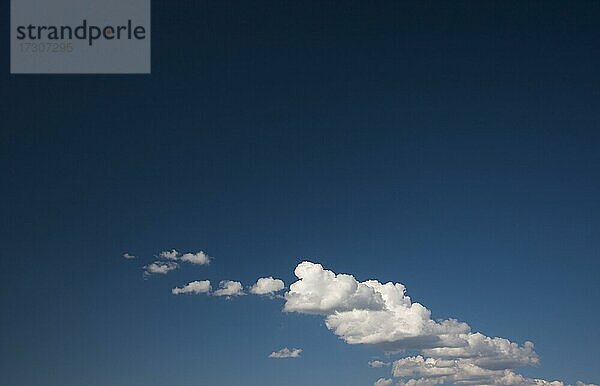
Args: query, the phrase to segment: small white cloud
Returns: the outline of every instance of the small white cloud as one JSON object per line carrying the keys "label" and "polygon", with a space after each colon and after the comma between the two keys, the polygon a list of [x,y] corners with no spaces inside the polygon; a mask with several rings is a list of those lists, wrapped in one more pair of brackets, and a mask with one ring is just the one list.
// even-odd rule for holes
{"label": "small white cloud", "polygon": [[175,261],[180,261],[187,262],[192,264],[201,265],[208,265],[212,258],[208,254],[203,251],[201,251],[194,253],[190,252],[181,254],[176,250],[174,249],[170,251],[163,251],[159,253],[159,258]]}
{"label": "small white cloud", "polygon": [[175,295],[191,293],[195,294],[208,293],[212,290],[210,280],[203,280],[201,281],[193,281],[182,287],[177,287],[173,288],[171,292]]}
{"label": "small white cloud", "polygon": [[577,381],[576,384],[576,386],[599,386],[595,384],[590,384],[579,381]]}
{"label": "small white cloud", "polygon": [[255,284],[250,288],[250,293],[258,295],[273,295],[277,292],[285,288],[285,285],[283,281],[279,279],[275,279],[272,277],[265,278],[259,278]]}
{"label": "small white cloud", "polygon": [[207,265],[210,263],[211,257],[203,251],[198,251],[200,252],[192,253],[187,253],[183,254],[180,258],[181,261],[187,262],[198,265]]}
{"label": "small white cloud", "polygon": [[391,365],[390,364],[389,362],[385,362],[377,360],[372,360],[368,362],[369,367],[374,368],[381,368],[387,366]]}
{"label": "small white cloud", "polygon": [[375,386],[388,386],[392,385],[392,379],[380,378],[372,385]]}
{"label": "small white cloud", "polygon": [[136,259],[136,256],[132,255],[128,253],[125,253],[121,256],[124,258],[129,260],[132,259]]}
{"label": "small white cloud", "polygon": [[178,260],[179,256],[179,252],[174,249],[170,251],[164,251],[160,252],[159,257],[164,259],[173,260]]}
{"label": "small white cloud", "polygon": [[165,262],[157,261],[143,267],[145,275],[160,274],[165,274],[178,268],[178,264],[173,262]]}
{"label": "small white cloud", "polygon": [[303,350],[298,348],[294,348],[290,349],[286,347],[284,348],[283,348],[278,351],[273,352],[267,357],[272,358],[280,359],[285,358],[299,358],[301,353]]}
{"label": "small white cloud", "polygon": [[238,281],[224,280],[219,283],[219,288],[213,294],[216,296],[225,296],[228,298],[232,298],[230,297],[245,295],[242,284]]}

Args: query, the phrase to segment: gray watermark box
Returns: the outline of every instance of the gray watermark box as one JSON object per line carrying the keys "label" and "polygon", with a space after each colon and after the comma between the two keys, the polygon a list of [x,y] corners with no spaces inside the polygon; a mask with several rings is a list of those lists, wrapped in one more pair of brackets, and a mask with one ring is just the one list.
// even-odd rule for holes
{"label": "gray watermark box", "polygon": [[70,73],[151,73],[151,19],[150,0],[11,0],[11,74],[38,73],[61,74]]}

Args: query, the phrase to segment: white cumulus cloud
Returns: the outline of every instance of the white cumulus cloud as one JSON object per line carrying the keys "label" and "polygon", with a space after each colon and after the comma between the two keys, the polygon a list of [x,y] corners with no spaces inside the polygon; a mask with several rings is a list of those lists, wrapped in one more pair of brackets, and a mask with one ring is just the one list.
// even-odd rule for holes
{"label": "white cumulus cloud", "polygon": [[124,258],[129,260],[130,259],[136,259],[136,256],[134,255],[132,255],[128,253],[125,253],[121,256]]}
{"label": "white cumulus cloud", "polygon": [[170,261],[166,262],[157,261],[143,267],[145,275],[160,274],[165,274],[178,268],[178,264]]}
{"label": "white cumulus cloud", "polygon": [[392,385],[392,379],[380,378],[375,382],[374,382],[373,386],[388,386]]}
{"label": "white cumulus cloud", "polygon": [[193,281],[184,286],[180,287],[176,287],[171,290],[172,294],[176,295],[181,294],[194,293],[192,294],[210,293],[211,289],[211,284],[209,280],[203,280],[201,281]]}
{"label": "white cumulus cloud", "polygon": [[200,252],[192,253],[187,253],[183,254],[180,258],[181,261],[187,262],[198,265],[208,265],[210,262],[212,258],[207,254],[203,251],[198,251]]}
{"label": "white cumulus cloud", "polygon": [[179,252],[174,249],[170,251],[163,251],[159,253],[159,257],[164,259],[173,260],[177,260],[179,256]]}
{"label": "white cumulus cloud", "polygon": [[301,353],[303,350],[298,348],[294,348],[290,349],[286,347],[280,350],[273,352],[269,355],[269,358],[275,358],[279,359],[284,358],[299,358]]}
{"label": "white cumulus cloud", "polygon": [[563,382],[557,381],[548,381],[541,379],[528,378],[516,373],[510,369],[489,369],[478,366],[467,359],[453,359],[425,358],[419,355],[414,357],[407,357],[394,362],[392,372],[394,376],[403,379],[397,384],[403,386],[431,385],[450,384],[519,386],[564,386]]}
{"label": "white cumulus cloud", "polygon": [[292,284],[289,291],[285,294],[286,302],[283,311],[326,315],[355,309],[374,310],[384,310],[384,301],[381,295],[363,283],[359,283],[350,275],[336,275],[332,271],[324,270],[321,265],[308,262],[298,264],[294,272],[300,280]]}
{"label": "white cumulus cloud", "polygon": [[228,280],[224,280],[219,283],[219,288],[212,293],[216,296],[225,296],[229,298],[237,296],[245,295],[241,282]]}
{"label": "white cumulus cloud", "polygon": [[212,259],[207,253],[203,251],[199,251],[195,253],[191,252],[181,254],[176,250],[174,249],[169,251],[163,251],[159,253],[159,258],[175,261],[181,261],[186,262],[197,265],[208,265]]}
{"label": "white cumulus cloud", "polygon": [[273,295],[277,292],[284,289],[285,285],[283,281],[279,279],[275,279],[272,277],[268,277],[264,278],[259,278],[255,284],[250,288],[250,293],[258,295]]}
{"label": "white cumulus cloud", "polygon": [[[392,374],[398,381],[398,385],[422,386],[448,383],[474,385],[535,385],[561,386],[562,382],[526,378],[512,371],[517,367],[536,365],[540,361],[531,342],[518,344],[503,338],[489,337],[477,332],[473,333],[469,325],[454,319],[432,320],[430,311],[420,303],[414,302],[406,294],[406,287],[399,283],[381,283],[375,280],[357,281],[352,275],[338,274],[324,268],[319,264],[306,261],[299,264],[294,272],[298,278],[284,295],[285,300],[284,311],[322,315],[329,330],[349,344],[375,344],[390,352],[409,350],[420,352],[418,356],[403,358],[393,363]],[[384,362],[370,361],[371,367],[382,367]]]}
{"label": "white cumulus cloud", "polygon": [[469,326],[452,319],[439,322],[432,320],[430,311],[419,303],[413,303],[409,297],[405,295],[405,287],[399,283],[390,283],[382,284],[374,280],[359,282],[351,275],[341,274],[337,275],[331,271],[323,269],[322,265],[309,262],[302,262],[295,268],[295,273],[299,280],[290,285],[289,291],[285,293],[284,311],[323,315],[328,328],[348,343],[353,344],[365,343],[386,345],[390,349],[401,349],[430,348],[463,345],[463,340],[457,341],[457,336],[471,332]]}

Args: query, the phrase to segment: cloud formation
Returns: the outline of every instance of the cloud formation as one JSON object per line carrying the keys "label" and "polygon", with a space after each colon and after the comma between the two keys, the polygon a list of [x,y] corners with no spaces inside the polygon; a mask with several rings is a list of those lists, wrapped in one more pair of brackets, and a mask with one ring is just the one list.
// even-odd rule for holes
{"label": "cloud formation", "polygon": [[299,358],[301,353],[303,350],[298,348],[294,348],[290,349],[286,347],[278,351],[273,352],[267,357],[272,358],[280,359],[285,358]]}
{"label": "cloud formation", "polygon": [[468,359],[453,359],[425,358],[421,355],[417,356],[404,358],[394,362],[392,372],[393,376],[401,379],[398,385],[415,386],[438,385],[451,383],[465,385],[492,385],[515,386],[564,386],[563,382],[557,381],[548,381],[541,379],[528,378],[516,373],[512,370],[507,368],[489,369],[477,365]]}
{"label": "cloud formation", "polygon": [[389,362],[385,362],[378,360],[372,360],[368,362],[369,367],[374,368],[381,368],[387,366],[391,365],[390,364]]}
{"label": "cloud formation", "polygon": [[178,268],[179,266],[177,263],[169,261],[169,262],[156,261],[148,265],[144,266],[144,274],[148,276],[154,274],[165,274]]}
{"label": "cloud formation", "polygon": [[180,287],[176,287],[171,290],[172,294],[177,295],[182,294],[186,294],[190,293],[193,294],[210,293],[211,289],[211,284],[209,280],[204,280],[200,281],[193,281],[184,286]]}
{"label": "cloud formation", "polygon": [[210,263],[211,257],[203,251],[198,251],[200,252],[192,253],[187,253],[183,254],[180,258],[181,261],[188,262],[192,264],[201,265],[207,265]]}
{"label": "cloud formation", "polygon": [[375,386],[388,386],[392,385],[393,380],[392,379],[380,378],[372,385]]}
{"label": "cloud formation", "polygon": [[265,278],[259,278],[255,284],[250,288],[250,293],[258,295],[269,295],[273,296],[275,293],[284,289],[285,285],[283,281],[279,279],[275,279],[272,277],[267,277]]}
{"label": "cloud formation", "polygon": [[136,259],[136,256],[134,255],[128,254],[130,253],[125,253],[121,256],[124,258],[129,260],[132,259]]}
{"label": "cloud formation", "polygon": [[338,274],[324,268],[319,264],[306,261],[299,264],[294,271],[299,280],[291,284],[285,295],[284,311],[322,315],[329,330],[349,344],[372,344],[381,346],[385,351],[398,352],[405,350],[419,351],[422,355],[400,359],[392,364],[392,375],[399,380],[399,385],[421,386],[448,383],[475,385],[540,385],[559,386],[563,383],[526,378],[514,372],[513,368],[538,364],[539,360],[531,341],[520,345],[503,338],[492,338],[479,333],[472,333],[469,325],[454,319],[432,320],[430,310],[419,303],[414,302],[406,294],[405,286],[399,283],[381,283],[375,280],[357,281],[352,275]]}
{"label": "cloud formation", "polygon": [[215,290],[213,294],[215,296],[225,296],[229,298],[237,296],[245,295],[241,282],[228,280],[224,280],[219,283],[219,289]]}
{"label": "cloud formation", "polygon": [[175,261],[181,261],[186,262],[197,265],[208,265],[212,259],[208,254],[203,251],[201,251],[194,253],[190,252],[181,254],[176,250],[174,249],[169,251],[163,251],[159,253],[159,257],[163,259]]}
{"label": "cloud formation", "polygon": [[164,259],[173,260],[177,260],[179,256],[179,252],[174,249],[170,251],[163,251],[159,253],[159,257]]}

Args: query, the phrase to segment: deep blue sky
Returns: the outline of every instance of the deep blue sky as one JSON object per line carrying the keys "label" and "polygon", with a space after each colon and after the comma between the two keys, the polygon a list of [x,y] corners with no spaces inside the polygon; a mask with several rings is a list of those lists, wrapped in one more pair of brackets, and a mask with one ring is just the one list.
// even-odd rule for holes
{"label": "deep blue sky", "polygon": [[[229,301],[202,296],[174,297],[169,289],[195,279],[235,279],[249,285],[260,276],[275,275],[290,284],[296,264],[304,257],[359,278],[403,282],[412,298],[429,307],[436,318],[456,317],[488,335],[535,342],[542,364],[523,373],[551,379],[599,381],[600,253],[600,2],[416,2],[300,1],[244,2],[187,0],[152,2],[152,75],[10,76],[8,54],[3,57],[0,79],[1,251],[0,384],[9,386],[192,385],[239,386],[369,385],[385,372],[367,368],[366,361],[383,354],[375,348],[346,345],[325,329],[321,318],[281,313],[281,303],[249,296]],[[184,251],[206,250],[215,259],[209,267],[187,267],[169,275],[143,280],[141,266],[169,247]],[[284,346],[304,348],[303,358],[284,362],[266,359],[269,352]],[[120,258],[125,251],[143,257],[130,262]],[[8,7],[5,3],[3,34],[8,37]],[[6,38],[1,51],[9,53]]]}

